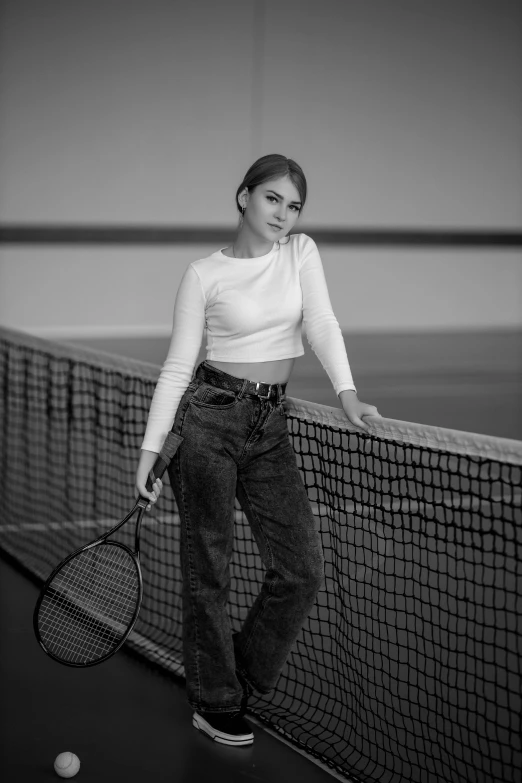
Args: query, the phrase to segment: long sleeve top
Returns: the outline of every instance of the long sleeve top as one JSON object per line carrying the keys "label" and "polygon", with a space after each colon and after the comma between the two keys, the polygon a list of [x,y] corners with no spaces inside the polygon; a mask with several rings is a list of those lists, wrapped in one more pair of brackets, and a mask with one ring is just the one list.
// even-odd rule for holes
{"label": "long sleeve top", "polygon": [[142,449],[159,452],[166,436],[171,429],[180,400],[193,376],[204,332],[207,332],[206,359],[226,362],[253,363],[303,356],[302,327],[304,322],[308,342],[322,364],[331,381],[337,395],[344,390],[356,390],[352,376],[341,330],[332,309],[321,259],[315,240],[303,233],[290,235],[288,243],[275,243],[270,252],[257,258],[229,258],[220,250],[189,264],[181,280],[175,300],[172,335],[169,349],[156,386],[149,413]]}

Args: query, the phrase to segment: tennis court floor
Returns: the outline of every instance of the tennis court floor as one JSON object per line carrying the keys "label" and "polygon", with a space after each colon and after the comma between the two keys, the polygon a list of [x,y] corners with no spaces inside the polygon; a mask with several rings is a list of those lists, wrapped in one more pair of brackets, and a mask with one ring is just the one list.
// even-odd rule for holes
{"label": "tennis court floor", "polygon": [[75,779],[84,783],[144,782],[167,783],[244,783],[250,781],[325,783],[338,779],[252,721],[254,744],[243,748],[230,748],[214,742],[192,727],[192,711],[186,700],[183,682],[122,651],[104,664],[81,670],[63,666],[49,659],[40,649],[33,635],[32,614],[39,587],[3,555],[0,559],[0,669],[2,686],[1,715],[0,780],[10,783],[35,783],[59,779],[53,769],[54,758],[62,751],[72,751],[80,758],[81,768]]}

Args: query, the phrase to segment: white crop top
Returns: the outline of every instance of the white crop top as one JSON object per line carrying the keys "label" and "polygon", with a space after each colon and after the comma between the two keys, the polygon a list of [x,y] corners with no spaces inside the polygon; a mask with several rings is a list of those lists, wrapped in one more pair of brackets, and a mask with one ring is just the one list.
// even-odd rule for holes
{"label": "white crop top", "polygon": [[242,363],[272,361],[304,355],[301,333],[303,321],[309,344],[321,362],[337,394],[346,389],[355,390],[341,329],[332,309],[320,256],[315,241],[304,233],[291,235],[286,243],[276,244],[266,255],[255,258],[229,258],[220,250],[207,257],[190,263],[181,279],[175,302],[171,343],[157,383],[150,409],[142,449],[159,452],[166,436],[171,429],[180,400],[193,377],[204,331],[207,330],[206,359]]}

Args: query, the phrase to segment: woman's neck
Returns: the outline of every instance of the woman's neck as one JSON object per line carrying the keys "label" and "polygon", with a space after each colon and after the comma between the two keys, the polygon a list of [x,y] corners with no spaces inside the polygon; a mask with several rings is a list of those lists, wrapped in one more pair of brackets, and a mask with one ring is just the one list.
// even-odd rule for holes
{"label": "woman's neck", "polygon": [[248,235],[240,231],[231,248],[233,256],[237,258],[253,258],[267,255],[272,249],[274,243],[252,235]]}

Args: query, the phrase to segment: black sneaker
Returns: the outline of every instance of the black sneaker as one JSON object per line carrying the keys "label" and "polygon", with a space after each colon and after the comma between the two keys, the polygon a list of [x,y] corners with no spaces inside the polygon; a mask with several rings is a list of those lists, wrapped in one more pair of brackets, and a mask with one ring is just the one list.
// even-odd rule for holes
{"label": "black sneaker", "polygon": [[237,746],[252,744],[254,739],[254,735],[245,719],[240,714],[199,712],[195,711],[193,717],[193,726],[199,730],[205,733],[217,742],[228,745]]}

